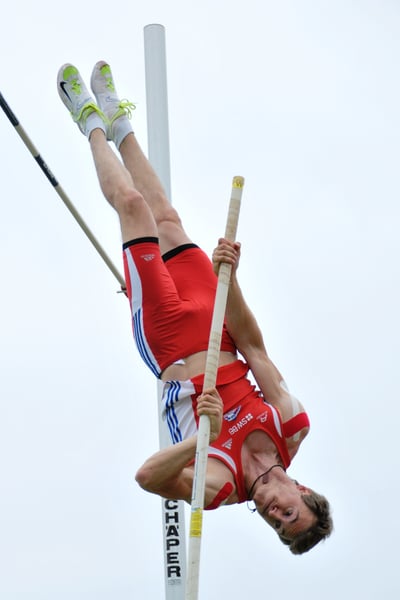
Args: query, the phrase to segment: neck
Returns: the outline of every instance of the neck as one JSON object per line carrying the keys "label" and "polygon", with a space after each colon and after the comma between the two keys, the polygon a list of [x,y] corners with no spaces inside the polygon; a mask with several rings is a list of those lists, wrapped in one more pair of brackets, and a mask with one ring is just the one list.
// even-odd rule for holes
{"label": "neck", "polygon": [[253,496],[255,486],[258,481],[262,478],[270,473],[274,468],[278,468],[278,467],[285,471],[284,467],[280,464],[274,464],[267,470],[258,476],[253,482],[248,493],[248,499],[251,500]]}

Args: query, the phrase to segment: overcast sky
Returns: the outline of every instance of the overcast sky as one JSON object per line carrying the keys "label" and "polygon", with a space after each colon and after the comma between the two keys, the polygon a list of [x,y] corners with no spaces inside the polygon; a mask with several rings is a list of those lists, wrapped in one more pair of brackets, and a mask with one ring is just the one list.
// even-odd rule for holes
{"label": "overcast sky", "polygon": [[[136,103],[133,126],[146,151],[146,110],[143,29],[149,23],[162,23],[166,28],[172,197],[190,235],[210,253],[224,229],[232,175],[246,177],[238,235],[243,247],[239,277],[248,302],[258,318],[270,355],[309,413],[312,429],[289,470],[293,477],[329,497],[336,527],[330,539],[304,556],[292,556],[272,531],[242,505],[204,514],[200,583],[200,599],[285,598],[337,600],[396,598],[400,590],[397,571],[400,530],[398,424],[399,415],[400,185],[400,4],[394,0],[226,0],[95,3],[15,0],[2,8],[0,89],[46,162],[118,268],[122,270],[118,220],[99,190],[88,146],[57,96],[56,73],[64,62],[75,63],[88,83],[94,63],[103,58],[111,64],[119,93]],[[140,360],[131,335],[129,307],[115,279],[55,193],[6,118],[0,110],[2,215],[0,222],[2,288],[0,318],[0,598],[7,600],[158,600],[164,597],[160,499],[139,489],[133,476],[146,457],[158,449],[156,382]]]}

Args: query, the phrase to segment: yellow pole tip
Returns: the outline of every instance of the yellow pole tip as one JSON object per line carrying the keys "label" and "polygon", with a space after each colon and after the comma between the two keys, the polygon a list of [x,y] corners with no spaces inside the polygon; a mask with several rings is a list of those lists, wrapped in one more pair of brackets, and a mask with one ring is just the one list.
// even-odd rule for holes
{"label": "yellow pole tip", "polygon": [[244,177],[240,176],[235,176],[233,179],[232,187],[241,188],[244,186]]}

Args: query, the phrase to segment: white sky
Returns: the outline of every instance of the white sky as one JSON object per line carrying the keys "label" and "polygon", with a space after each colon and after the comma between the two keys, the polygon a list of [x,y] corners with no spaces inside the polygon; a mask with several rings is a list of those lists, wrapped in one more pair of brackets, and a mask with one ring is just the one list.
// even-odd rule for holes
{"label": "white sky", "polygon": [[[274,533],[242,505],[205,514],[203,530],[200,598],[305,598],[312,600],[395,598],[400,590],[397,573],[400,526],[398,437],[399,399],[399,282],[400,104],[400,6],[395,0],[254,0],[152,1],[137,3],[57,3],[16,0],[2,8],[0,47],[2,59],[0,90],[68,195],[121,270],[119,222],[99,191],[87,143],[60,102],[55,85],[57,71],[64,62],[75,62],[88,82],[95,61],[109,60],[121,95],[137,103],[133,127],[146,149],[143,27],[152,22],[166,27],[172,194],[189,234],[209,252],[224,229],[232,175],[241,174],[246,180],[238,237],[244,246],[240,277],[245,294],[261,325],[270,354],[309,413],[313,427],[289,473],[326,495],[332,504],[336,530],[327,542],[304,556],[294,557],[275,537]],[[133,480],[136,469],[158,446],[155,382],[140,360],[131,336],[129,308],[116,282],[43,175],[4,115],[0,112],[2,205],[0,224],[2,286],[0,320],[0,598],[7,600],[98,600],[161,599],[164,593],[160,500],[140,490]]]}

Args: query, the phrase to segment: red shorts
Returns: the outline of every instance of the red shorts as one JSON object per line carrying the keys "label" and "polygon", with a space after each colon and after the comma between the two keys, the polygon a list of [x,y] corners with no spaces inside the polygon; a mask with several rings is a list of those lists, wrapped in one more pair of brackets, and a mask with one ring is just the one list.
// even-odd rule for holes
{"label": "red shorts", "polygon": [[[217,280],[210,260],[200,248],[193,244],[182,245],[161,257],[157,238],[141,238],[124,244],[124,264],[127,292],[131,307],[134,337],[141,357],[156,376],[160,377],[163,370],[174,362],[197,352],[207,350],[210,332]],[[221,350],[236,353],[236,348],[224,325],[221,343]]]}

